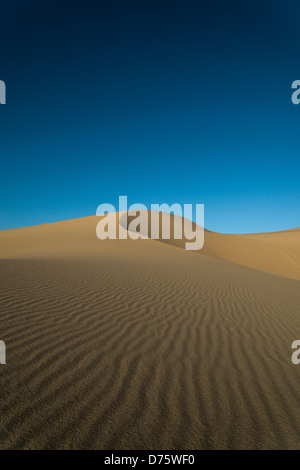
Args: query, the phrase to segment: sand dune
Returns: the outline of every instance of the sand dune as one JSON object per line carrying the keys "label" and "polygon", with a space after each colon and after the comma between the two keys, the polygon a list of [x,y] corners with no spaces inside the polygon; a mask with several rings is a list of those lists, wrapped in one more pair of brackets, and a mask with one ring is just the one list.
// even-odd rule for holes
{"label": "sand dune", "polygon": [[220,234],[212,232],[206,235],[206,248],[217,257],[225,260],[277,275],[300,280],[300,229],[295,229],[272,233],[233,235]]}
{"label": "sand dune", "polygon": [[80,219],[0,232],[0,256],[1,286],[0,300],[1,338],[7,344],[7,365],[0,367],[1,398],[0,448],[20,449],[300,449],[300,417],[297,367],[291,363],[291,344],[300,334],[299,306],[300,302],[299,229],[271,234],[243,235],[225,235],[205,231],[205,248],[199,252],[185,251],[179,241],[131,240],[98,240],[95,235],[96,216]]}
{"label": "sand dune", "polygon": [[[128,240],[111,240],[99,241],[95,235],[96,226],[100,217],[93,216],[82,218],[30,227],[0,231],[0,259],[15,258],[46,258],[53,257],[76,258],[101,256],[111,250],[122,256],[124,252],[136,250],[136,243],[142,244],[141,249],[147,252],[153,250],[164,250],[160,242],[183,249],[187,239],[176,240],[172,237],[168,240],[142,240],[138,241]],[[205,244],[203,249],[198,252],[201,256],[205,255],[273,274],[290,278],[300,280],[300,228],[280,232],[256,234],[228,235],[205,230]],[[151,225],[149,218],[149,237]],[[116,215],[119,221],[119,214]]]}

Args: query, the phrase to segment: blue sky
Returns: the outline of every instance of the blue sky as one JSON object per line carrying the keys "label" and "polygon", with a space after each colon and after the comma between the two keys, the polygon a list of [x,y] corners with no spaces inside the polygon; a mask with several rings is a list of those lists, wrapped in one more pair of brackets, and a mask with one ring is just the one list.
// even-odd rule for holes
{"label": "blue sky", "polygon": [[46,1],[4,0],[1,4],[0,27],[1,54],[0,77],[7,85],[7,105],[0,105],[0,154],[1,158],[0,229],[30,225],[96,214],[97,205],[105,202],[117,205],[119,195],[128,195],[128,203],[205,203],[205,226],[211,230],[236,233],[280,230],[299,226],[300,186],[300,152],[299,141],[300,107],[291,103],[291,83],[300,77],[300,31],[298,23],[300,8],[299,1],[238,0],[184,1],[145,0],[141,1]]}

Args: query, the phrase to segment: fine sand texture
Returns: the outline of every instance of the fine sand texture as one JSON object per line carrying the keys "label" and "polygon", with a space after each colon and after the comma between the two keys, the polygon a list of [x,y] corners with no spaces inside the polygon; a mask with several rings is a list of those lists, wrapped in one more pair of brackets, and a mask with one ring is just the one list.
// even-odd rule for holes
{"label": "fine sand texture", "polygon": [[182,240],[99,240],[96,236],[97,216],[0,232],[0,340],[6,341],[7,365],[0,365],[0,449],[300,449],[299,366],[293,365],[291,343],[300,338],[300,229],[274,233],[243,235],[227,235],[206,231],[204,247],[200,252],[186,251]]}

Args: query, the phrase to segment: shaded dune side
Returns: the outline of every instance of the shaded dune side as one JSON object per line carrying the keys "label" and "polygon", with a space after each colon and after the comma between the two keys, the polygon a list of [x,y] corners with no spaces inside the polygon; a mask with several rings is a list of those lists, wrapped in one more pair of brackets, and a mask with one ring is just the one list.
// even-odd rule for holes
{"label": "shaded dune side", "polygon": [[[224,234],[205,230],[204,243],[204,248],[197,253],[211,256],[241,265],[280,276],[288,277],[294,279],[300,280],[300,229],[293,229],[280,232],[255,234]],[[184,236],[184,225],[185,219],[171,214],[171,221],[170,240],[163,240],[161,229],[159,241],[184,249],[186,244],[189,240]],[[182,226],[183,238],[178,240],[174,238],[174,232],[175,226]],[[151,211],[148,211],[148,231],[147,235],[151,238]],[[128,217],[128,226],[135,217]],[[192,225],[194,231],[199,228],[194,222]],[[162,219],[160,212],[160,224]],[[119,221],[122,223],[122,216]]]}
{"label": "shaded dune side", "polygon": [[300,295],[298,282],[269,275],[204,256],[200,264],[198,256],[162,243],[152,250],[144,251],[145,244],[137,243],[135,247],[136,257],[126,254],[116,259],[114,251],[103,253],[101,259],[37,260],[2,260],[0,264],[1,275],[0,300],[1,333],[7,344],[8,365],[0,369],[1,398],[0,448],[61,449],[99,448],[108,449],[188,449],[299,448],[300,424],[298,374],[290,359],[290,346],[296,331],[300,331],[299,310]]}
{"label": "shaded dune side", "polygon": [[[170,246],[184,249],[188,240],[184,236],[182,240],[174,240],[174,224],[182,224],[184,219],[171,215],[171,239],[167,240],[162,239],[161,234],[159,240],[110,240],[100,241],[96,236],[96,226],[101,218],[94,216],[31,227],[0,231],[0,259],[21,258],[70,258],[101,257],[104,252],[116,251],[118,255],[122,257],[126,251],[133,253],[137,243],[142,243],[146,252],[155,248],[162,251],[161,242]],[[281,232],[271,233],[236,235],[228,235],[205,230],[203,249],[197,252],[200,256],[209,256],[279,276],[300,280],[300,229],[294,229]],[[151,235],[151,224],[150,211],[148,211],[149,222],[147,235]],[[109,217],[117,217],[117,226],[123,214],[109,214]],[[127,227],[133,218],[128,217]],[[193,224],[193,230],[197,226]]]}

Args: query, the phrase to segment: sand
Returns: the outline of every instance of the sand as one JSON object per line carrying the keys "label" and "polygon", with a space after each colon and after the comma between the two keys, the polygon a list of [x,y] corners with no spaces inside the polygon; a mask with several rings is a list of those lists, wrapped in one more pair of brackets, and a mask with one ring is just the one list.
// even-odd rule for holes
{"label": "sand", "polygon": [[181,241],[131,240],[97,240],[95,233],[98,217],[89,217],[67,221],[0,232],[0,340],[6,341],[7,365],[0,365],[0,449],[300,449],[299,368],[291,362],[291,343],[300,337],[300,230],[251,235],[226,235],[205,231],[205,247],[199,252],[184,251]]}

